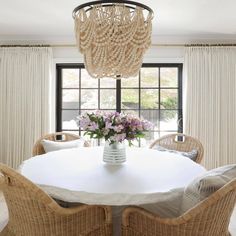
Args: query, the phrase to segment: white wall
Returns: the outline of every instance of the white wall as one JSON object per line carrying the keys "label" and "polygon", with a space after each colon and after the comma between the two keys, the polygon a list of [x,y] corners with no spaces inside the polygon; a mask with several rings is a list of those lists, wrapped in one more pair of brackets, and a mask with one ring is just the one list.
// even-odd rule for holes
{"label": "white wall", "polygon": [[[144,62],[149,63],[153,62],[154,63],[162,63],[160,62],[167,63],[174,63],[183,62],[184,47],[176,47],[170,46],[172,47],[151,47],[146,53],[144,57]],[[79,63],[83,62],[83,58],[81,53],[79,52],[77,48],[73,47],[54,47],[53,50],[54,59],[55,63],[70,62],[75,62]]]}

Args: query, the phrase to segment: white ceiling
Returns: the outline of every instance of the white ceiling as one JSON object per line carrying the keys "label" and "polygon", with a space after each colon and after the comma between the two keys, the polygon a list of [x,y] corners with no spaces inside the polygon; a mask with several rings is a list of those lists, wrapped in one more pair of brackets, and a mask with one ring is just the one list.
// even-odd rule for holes
{"label": "white ceiling", "polygon": [[[236,42],[236,0],[146,0],[142,0],[141,2],[147,5],[153,9],[155,14],[153,22],[153,38],[154,42],[197,42],[206,40]],[[4,43],[23,40],[24,41],[34,41],[45,43],[69,43],[74,42],[72,11],[76,6],[86,2],[85,0],[18,0],[0,0],[0,40]]]}

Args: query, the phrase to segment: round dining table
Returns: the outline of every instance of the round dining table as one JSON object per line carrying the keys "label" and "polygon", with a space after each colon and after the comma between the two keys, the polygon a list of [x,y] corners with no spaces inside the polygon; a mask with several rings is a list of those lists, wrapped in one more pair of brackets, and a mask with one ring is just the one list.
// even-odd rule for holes
{"label": "round dining table", "polygon": [[165,198],[165,193],[173,189],[183,188],[190,183],[193,179],[202,174],[206,171],[204,167],[194,162],[188,158],[179,154],[168,152],[164,152],[153,149],[146,148],[128,147],[126,149],[127,161],[118,165],[107,164],[103,162],[103,147],[99,146],[93,147],[82,147],[51,152],[33,157],[23,162],[19,168],[20,173],[37,184],[51,196],[57,199],[69,202],[78,202],[88,204],[119,206],[147,204],[156,202],[158,199]]}

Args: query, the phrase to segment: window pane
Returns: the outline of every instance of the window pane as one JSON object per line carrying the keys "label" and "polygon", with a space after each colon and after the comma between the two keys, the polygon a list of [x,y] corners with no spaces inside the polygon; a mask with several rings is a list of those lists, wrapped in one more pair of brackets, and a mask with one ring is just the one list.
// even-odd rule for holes
{"label": "window pane", "polygon": [[158,87],[159,82],[158,79],[158,74],[159,68],[151,68],[145,67],[147,68],[141,68],[141,87]]}
{"label": "window pane", "polygon": [[121,94],[121,98],[122,108],[127,109],[134,109],[139,107],[139,93],[138,89],[122,89]]}
{"label": "window pane", "polygon": [[123,109],[120,111],[126,114],[131,114],[136,116],[139,117],[139,111],[137,110],[127,110]]}
{"label": "window pane", "polygon": [[116,88],[116,79],[112,78],[104,78],[100,79],[100,88]]}
{"label": "window pane", "polygon": [[159,130],[159,110],[141,110],[141,118],[145,119],[151,122],[154,126],[153,130],[154,129],[155,130]]}
{"label": "window pane", "polygon": [[141,145],[141,147],[149,147],[151,144],[152,143],[157,139],[159,138],[159,132],[154,132],[148,131],[150,132],[145,132],[145,138],[140,139]]}
{"label": "window pane", "polygon": [[62,96],[62,106],[63,108],[72,109],[79,109],[79,90],[77,89],[63,89],[62,94],[63,98]]}
{"label": "window pane", "polygon": [[98,90],[96,89],[90,89],[84,90],[86,89],[81,89],[81,109],[88,109],[86,108],[93,109],[98,109]]}
{"label": "window pane", "polygon": [[139,80],[137,75],[136,77],[122,78],[121,81],[121,87],[137,87],[138,89],[139,85]]}
{"label": "window pane", "polygon": [[178,107],[178,90],[176,89],[161,89],[161,109],[177,109]]}
{"label": "window pane", "polygon": [[63,69],[62,72],[62,87],[65,88],[79,88],[79,70],[77,69]]}
{"label": "window pane", "polygon": [[77,110],[62,110],[62,129],[78,129],[78,127],[76,123],[77,118],[79,114],[79,111]]}
{"label": "window pane", "polygon": [[[98,109],[81,109],[81,114],[83,114],[88,112],[89,113],[94,112]],[[109,112],[114,112],[117,110],[113,109],[115,110],[111,109],[101,109],[102,111]]]}
{"label": "window pane", "polygon": [[176,110],[161,110],[160,113],[160,130],[164,131],[166,130],[177,131],[178,129],[178,111]]}
{"label": "window pane", "polygon": [[91,77],[88,73],[86,69],[81,69],[81,88],[98,88],[98,79],[94,78]]}
{"label": "window pane", "polygon": [[160,79],[161,83],[160,86],[163,87],[177,87],[178,85],[178,68],[173,68],[169,67],[171,68],[160,68],[160,75],[161,81]]}
{"label": "window pane", "polygon": [[[76,117],[86,111],[90,112],[99,109],[106,111],[114,111],[117,109],[127,114],[131,113],[144,119],[148,120],[154,124],[153,130],[149,131],[147,138],[135,141],[135,145],[148,146],[154,140],[165,134],[178,131],[178,123],[182,124],[182,120],[178,122],[178,113],[182,115],[181,107],[179,107],[179,85],[178,83],[179,69],[178,65],[154,64],[150,67],[150,63],[147,67],[144,65],[137,76],[119,80],[121,85],[121,91],[116,91],[117,80],[112,78],[93,79],[85,69],[78,66],[78,68],[61,68],[62,78],[61,91],[62,97],[57,99],[62,100],[62,106],[60,110],[62,117],[62,130],[77,130],[79,129],[76,123]],[[121,107],[117,107],[116,98],[120,93]],[[101,144],[104,140],[95,140],[92,144]]]}
{"label": "window pane", "polygon": [[160,132],[160,137],[167,135],[177,133],[175,132]]}
{"label": "window pane", "polygon": [[116,109],[116,90],[114,89],[100,89],[100,108],[103,109]]}
{"label": "window pane", "polygon": [[159,108],[159,98],[158,91],[160,90],[156,89],[141,89],[141,108],[144,109],[155,109]]}

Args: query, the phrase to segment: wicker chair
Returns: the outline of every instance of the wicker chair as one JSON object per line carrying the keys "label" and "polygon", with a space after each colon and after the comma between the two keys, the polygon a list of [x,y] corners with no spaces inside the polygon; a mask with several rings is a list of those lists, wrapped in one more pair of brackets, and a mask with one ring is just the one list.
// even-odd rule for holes
{"label": "wicker chair", "polygon": [[[194,150],[192,149],[196,149],[198,152],[195,162],[199,163],[202,161],[204,150],[202,144],[196,139],[190,136],[183,134],[176,133],[176,134],[165,135],[159,139],[155,140],[150,146],[149,148],[153,148],[157,145],[161,146],[162,147],[173,150],[188,152]],[[183,141],[178,141],[178,137],[183,137]]]}
{"label": "wicker chair", "polygon": [[0,163],[0,181],[1,183],[0,188],[3,192],[6,200],[9,212],[9,220],[8,224],[0,234],[2,236],[57,236],[108,236],[112,236],[111,207],[83,205],[78,207],[68,208],[62,208],[50,197],[42,190],[24,177],[12,169]]}
{"label": "wicker chair", "polygon": [[[71,134],[69,133],[61,132],[58,132],[54,133],[48,134],[42,137],[39,140],[38,139],[34,145],[33,150],[33,156],[40,155],[45,153],[45,151],[41,142],[44,139],[54,141],[59,141],[63,142],[75,140],[81,138],[77,135]],[[59,138],[61,139],[58,139]]]}
{"label": "wicker chair", "polygon": [[177,218],[162,218],[157,215],[150,213],[143,209],[136,207],[129,207],[124,210],[122,217],[122,236],[230,236],[228,229],[230,218],[236,202],[236,178],[196,206]]}

